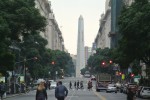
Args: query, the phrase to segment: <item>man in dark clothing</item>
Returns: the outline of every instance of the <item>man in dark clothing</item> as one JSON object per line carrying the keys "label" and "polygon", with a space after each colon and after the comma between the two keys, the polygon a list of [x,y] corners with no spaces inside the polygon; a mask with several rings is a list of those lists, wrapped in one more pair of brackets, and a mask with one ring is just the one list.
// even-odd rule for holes
{"label": "man in dark clothing", "polygon": [[74,83],[74,88],[76,88],[76,80]]}
{"label": "man in dark clothing", "polygon": [[80,84],[78,79],[77,86],[77,91],[79,88],[79,84]]}
{"label": "man in dark clothing", "polygon": [[134,97],[135,95],[131,88],[128,88],[127,96],[127,100],[134,100]]}
{"label": "man in dark clothing", "polygon": [[69,87],[71,90],[72,88],[72,82],[70,80]]}
{"label": "man in dark clothing", "polygon": [[62,81],[60,81],[59,80],[58,85],[55,89],[55,96],[57,99],[58,100],[63,100],[67,97],[68,93],[68,89],[63,85],[62,86]]}
{"label": "man in dark clothing", "polygon": [[6,87],[4,82],[2,81],[1,80],[0,87],[0,94],[1,100],[3,100],[3,96],[6,91]]}

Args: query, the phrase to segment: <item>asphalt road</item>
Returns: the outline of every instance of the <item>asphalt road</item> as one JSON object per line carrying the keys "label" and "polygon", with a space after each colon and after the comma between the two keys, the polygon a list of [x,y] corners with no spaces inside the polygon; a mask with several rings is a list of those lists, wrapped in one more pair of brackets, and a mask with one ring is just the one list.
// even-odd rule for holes
{"label": "asphalt road", "polygon": [[[126,100],[126,94],[120,93],[107,93],[104,91],[100,92],[96,92],[95,90],[95,86],[93,86],[93,90],[89,91],[87,88],[87,83],[89,79],[85,78],[64,78],[66,79],[62,79],[63,84],[68,88],[69,92],[69,93],[66,99],[64,100]],[[16,96],[10,98],[6,98],[6,100],[35,100],[35,96],[36,92],[34,89],[34,91],[30,91],[29,93]],[[74,89],[74,88],[69,90],[69,82],[71,81],[73,83],[78,80],[80,81],[82,80],[84,84],[84,89],[78,90]],[[50,89],[52,90],[47,90],[48,96],[48,100],[56,100],[56,99],[54,95],[54,89]],[[135,100],[142,100],[144,99],[140,99],[138,98]],[[95,83],[93,80],[93,85],[95,85]],[[145,98],[144,100],[146,100]]]}

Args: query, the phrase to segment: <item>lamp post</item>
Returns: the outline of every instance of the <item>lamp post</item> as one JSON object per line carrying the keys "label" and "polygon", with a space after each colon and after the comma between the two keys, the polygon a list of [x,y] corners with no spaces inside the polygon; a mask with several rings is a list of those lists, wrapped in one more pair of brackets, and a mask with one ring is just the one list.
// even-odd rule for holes
{"label": "lamp post", "polygon": [[23,63],[24,61],[24,81],[26,85],[27,83],[26,84],[27,81],[27,77],[26,73],[27,75],[26,70],[27,72],[26,62],[32,60],[37,60],[39,58],[36,57],[35,57],[28,59],[24,59]]}

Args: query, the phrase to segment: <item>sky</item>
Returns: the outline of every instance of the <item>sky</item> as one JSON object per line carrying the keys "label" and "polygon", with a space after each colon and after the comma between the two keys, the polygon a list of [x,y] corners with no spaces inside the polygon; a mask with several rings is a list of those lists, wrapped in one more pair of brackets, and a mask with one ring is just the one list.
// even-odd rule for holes
{"label": "sky", "polygon": [[98,32],[99,26],[99,21],[101,17],[101,14],[104,13],[105,9],[105,1],[107,0],[50,0],[51,2],[51,9],[52,9],[55,16],[55,18],[62,33],[62,35],[64,39],[64,43],[65,47],[68,51],[69,53],[73,54],[77,54],[77,45],[78,27],[78,20],[80,15],[82,15],[84,20],[84,45],[90,47],[92,47],[92,44],[94,41]]}

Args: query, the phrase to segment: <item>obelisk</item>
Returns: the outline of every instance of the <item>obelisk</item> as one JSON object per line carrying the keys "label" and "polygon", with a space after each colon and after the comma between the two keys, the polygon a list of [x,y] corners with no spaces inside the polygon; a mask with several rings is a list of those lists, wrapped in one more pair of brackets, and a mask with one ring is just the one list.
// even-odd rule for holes
{"label": "obelisk", "polygon": [[81,73],[80,75],[81,71],[79,71],[85,67],[85,57],[84,42],[84,21],[82,16],[80,15],[79,19],[78,20],[78,36],[77,49],[77,53],[76,68],[76,77],[80,77]]}

